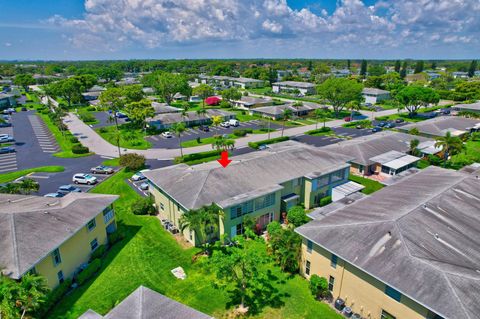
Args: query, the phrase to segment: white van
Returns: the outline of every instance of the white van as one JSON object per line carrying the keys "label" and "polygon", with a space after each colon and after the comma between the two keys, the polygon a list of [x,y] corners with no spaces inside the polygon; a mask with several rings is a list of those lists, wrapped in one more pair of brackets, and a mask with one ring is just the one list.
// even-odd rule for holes
{"label": "white van", "polygon": [[235,127],[239,126],[239,121],[235,119],[231,119],[227,122],[231,125],[229,126],[233,126]]}

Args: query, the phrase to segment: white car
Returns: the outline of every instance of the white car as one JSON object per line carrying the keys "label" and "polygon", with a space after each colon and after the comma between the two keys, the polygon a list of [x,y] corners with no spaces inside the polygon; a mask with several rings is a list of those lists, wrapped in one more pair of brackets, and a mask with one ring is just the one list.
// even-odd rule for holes
{"label": "white car", "polygon": [[89,185],[96,184],[97,182],[97,178],[89,174],[77,173],[79,174],[75,174],[72,179],[73,183],[78,184],[85,184]]}
{"label": "white car", "polygon": [[230,119],[228,122],[230,126],[237,127],[239,126],[239,121],[235,119]]}
{"label": "white car", "polygon": [[168,132],[163,132],[161,135],[166,138],[170,138],[174,136],[173,135],[171,132],[167,131]]}
{"label": "white car", "polygon": [[136,182],[136,181],[140,181],[145,179],[147,178],[143,175],[143,171],[144,172],[149,170],[143,170],[141,171],[140,171],[134,174],[131,179]]}
{"label": "white car", "polygon": [[0,134],[0,143],[11,142],[15,141],[14,140],[13,137],[7,134]]}
{"label": "white car", "polygon": [[221,128],[222,127],[229,128],[230,126],[230,122],[226,121],[228,122],[224,122],[220,123]]}

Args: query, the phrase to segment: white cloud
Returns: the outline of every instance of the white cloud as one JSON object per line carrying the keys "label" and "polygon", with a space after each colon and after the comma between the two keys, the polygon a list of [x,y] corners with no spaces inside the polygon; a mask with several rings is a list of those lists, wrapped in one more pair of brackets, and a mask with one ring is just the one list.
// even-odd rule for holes
{"label": "white cloud", "polygon": [[60,16],[53,16],[47,22],[63,29],[74,46],[99,50],[120,50],[127,46],[138,45],[149,48],[215,41],[235,41],[239,43],[253,41],[270,41],[274,38],[275,44],[287,47],[296,44],[326,48],[347,47],[359,47],[370,48],[374,46],[385,48],[399,48],[403,46],[414,46],[419,49],[448,43],[478,46],[480,25],[480,5],[478,0],[380,0],[375,5],[367,6],[360,0],[339,0],[335,11],[330,14],[324,9],[318,8],[319,15],[306,8],[298,10],[291,8],[285,0],[85,0],[85,16],[80,19],[66,19]]}
{"label": "white cloud", "polygon": [[11,47],[12,45],[13,44],[9,42],[5,42],[7,43],[4,43],[5,47]]}

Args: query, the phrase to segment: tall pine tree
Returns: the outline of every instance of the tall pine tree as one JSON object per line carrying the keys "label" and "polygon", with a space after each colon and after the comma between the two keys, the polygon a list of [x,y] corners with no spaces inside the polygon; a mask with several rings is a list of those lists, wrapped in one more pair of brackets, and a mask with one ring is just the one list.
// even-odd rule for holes
{"label": "tall pine tree", "polygon": [[362,60],[361,64],[360,75],[360,77],[361,75],[364,79],[367,73],[367,67],[368,65],[366,60]]}
{"label": "tall pine tree", "polygon": [[416,74],[423,72],[424,68],[424,61],[422,60],[418,60],[420,61],[417,61],[414,72]]}
{"label": "tall pine tree", "polygon": [[476,60],[472,60],[472,61],[469,68],[468,75],[469,77],[473,77],[475,74],[476,69],[477,71],[477,62]]}
{"label": "tall pine tree", "polygon": [[405,78],[407,74],[407,68],[408,66],[407,61],[404,61],[402,67],[401,71],[400,72],[400,76],[401,78]]}
{"label": "tall pine tree", "polygon": [[401,68],[401,64],[400,60],[398,60],[395,62],[395,66],[394,68],[395,72],[399,73]]}

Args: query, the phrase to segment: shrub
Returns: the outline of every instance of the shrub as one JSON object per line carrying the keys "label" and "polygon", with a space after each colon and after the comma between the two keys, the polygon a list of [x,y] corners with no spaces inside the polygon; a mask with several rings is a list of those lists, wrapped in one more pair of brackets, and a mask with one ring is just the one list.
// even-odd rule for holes
{"label": "shrub", "polygon": [[108,241],[110,245],[114,245],[116,243],[120,241],[125,237],[123,233],[120,230],[116,229],[118,230],[114,232],[107,235],[108,237]]}
{"label": "shrub", "polygon": [[71,143],[75,144],[79,143],[79,141],[77,137],[73,136],[72,135],[69,139]]}
{"label": "shrub", "polygon": [[320,208],[321,207],[325,206],[331,203],[332,202],[332,198],[331,196],[328,196],[321,198],[319,204]]}
{"label": "shrub", "polygon": [[230,103],[226,101],[222,100],[219,105],[221,109],[222,108],[230,108]]}
{"label": "shrub", "polygon": [[101,127],[99,130],[100,133],[107,133],[108,131],[109,130],[105,127]]}
{"label": "shrub", "polygon": [[145,156],[134,153],[130,153],[128,154],[124,154],[120,156],[120,160],[119,161],[120,165],[125,167],[127,170],[132,171],[136,171],[142,169],[145,165],[145,160],[146,162]]}
{"label": "shrub", "polygon": [[252,133],[253,131],[253,129],[249,129],[248,128],[244,129],[235,129],[233,130],[233,134],[238,137],[242,137],[247,135],[248,133]]}
{"label": "shrub", "polygon": [[72,153],[77,154],[84,154],[89,153],[89,148],[84,146],[80,144],[76,144],[72,146]]}
{"label": "shrub", "polygon": [[343,127],[347,127],[348,128],[352,127],[361,126],[363,128],[371,127],[372,125],[371,121],[369,120],[362,120],[360,121],[355,121],[344,124]]}
{"label": "shrub", "polygon": [[92,112],[92,111],[96,111],[96,107],[94,106],[89,106],[89,108],[88,106],[86,110]]}
{"label": "shrub", "polygon": [[279,232],[282,228],[281,224],[277,221],[271,221],[267,226],[267,231],[269,235],[270,236],[271,236]]}
{"label": "shrub", "polygon": [[92,260],[84,270],[77,275],[76,280],[77,281],[79,285],[81,285],[87,281],[89,279],[94,276],[94,275],[101,267],[101,260],[97,258],[97,259]]}
{"label": "shrub", "polygon": [[220,155],[221,151],[217,150],[212,150],[214,151],[209,151],[191,154],[184,155],[182,159],[181,157],[175,158],[175,163],[189,162],[191,161],[198,160],[202,159],[216,156]]}
{"label": "shrub", "polygon": [[433,165],[438,166],[442,165],[443,161],[441,158],[435,155],[431,155],[430,153],[427,158],[428,162]]}
{"label": "shrub", "polygon": [[256,149],[258,149],[260,145],[265,145],[277,143],[289,140],[289,137],[287,136],[283,136],[285,137],[271,138],[273,139],[264,140],[256,142],[250,142],[248,143],[249,147]]}
{"label": "shrub", "polygon": [[131,212],[135,215],[156,215],[157,212],[154,206],[153,207],[153,202],[151,198],[140,198],[131,204],[130,208]]}
{"label": "shrub", "polygon": [[329,292],[328,287],[328,282],[326,278],[313,274],[310,278],[310,282],[309,286],[312,293],[316,298],[321,297],[323,298],[328,296]]}
{"label": "shrub", "polygon": [[315,135],[321,133],[333,132],[331,131],[333,130],[329,127],[323,127],[321,128],[312,130],[305,132],[305,134],[310,135]]}
{"label": "shrub", "polygon": [[420,132],[418,128],[415,127],[411,129],[407,132],[411,135],[420,135]]}
{"label": "shrub", "polygon": [[106,246],[104,245],[99,245],[96,250],[92,253],[90,257],[90,261],[94,261],[92,260],[103,257],[106,251]]}
{"label": "shrub", "polygon": [[39,311],[37,312],[38,317],[43,317],[61,298],[69,291],[70,287],[72,284],[72,279],[69,278],[64,280],[65,281],[61,283],[47,295],[46,299]]}
{"label": "shrub", "polygon": [[95,116],[90,113],[80,113],[80,117],[83,122],[87,123],[91,123],[96,121],[96,120]]}
{"label": "shrub", "polygon": [[201,143],[201,139],[199,135],[196,139],[197,143],[200,144]]}
{"label": "shrub", "polygon": [[288,223],[294,225],[292,226],[298,227],[308,222],[310,220],[309,219],[306,215],[305,210],[300,206],[295,206],[291,208],[290,208],[287,213],[287,217]]}

